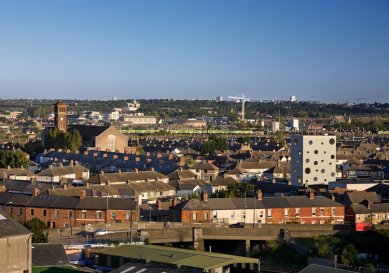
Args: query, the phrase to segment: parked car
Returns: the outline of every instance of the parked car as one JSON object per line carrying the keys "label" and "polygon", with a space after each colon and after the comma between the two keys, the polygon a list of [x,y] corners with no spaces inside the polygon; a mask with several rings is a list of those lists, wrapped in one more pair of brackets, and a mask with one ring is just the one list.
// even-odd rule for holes
{"label": "parked car", "polygon": [[115,233],[111,230],[105,229],[99,229],[94,232],[96,236],[97,235],[105,235],[111,233]]}

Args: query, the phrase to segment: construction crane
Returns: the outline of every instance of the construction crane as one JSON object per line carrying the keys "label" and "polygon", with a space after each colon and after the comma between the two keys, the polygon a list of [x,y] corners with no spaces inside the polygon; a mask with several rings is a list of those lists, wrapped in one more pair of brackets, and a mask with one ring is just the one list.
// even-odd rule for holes
{"label": "construction crane", "polygon": [[245,102],[250,101],[250,98],[246,97],[243,93],[241,97],[235,96],[229,96],[228,98],[236,101],[237,103],[242,102],[242,113],[241,111],[242,118],[241,118],[243,122],[245,119]]}

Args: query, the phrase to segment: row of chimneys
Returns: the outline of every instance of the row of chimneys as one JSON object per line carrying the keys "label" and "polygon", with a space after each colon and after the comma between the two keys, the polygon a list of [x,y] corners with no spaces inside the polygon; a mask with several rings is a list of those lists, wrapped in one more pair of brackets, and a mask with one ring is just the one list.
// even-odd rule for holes
{"label": "row of chimneys", "polygon": [[[138,152],[133,152],[132,149],[128,149],[127,151],[126,148],[124,154],[131,154],[140,155],[140,153]],[[98,152],[99,152],[103,151],[99,148],[98,147],[97,151],[92,154],[95,158],[96,157],[98,156]],[[161,158],[163,155],[163,154],[159,152],[155,154],[157,158]],[[83,152],[83,155],[89,155],[89,152],[91,152],[87,150]],[[150,152],[146,152],[145,156],[150,158],[151,154]],[[57,152],[63,152],[63,149],[59,148],[58,150],[57,148]],[[66,153],[72,153],[72,151],[68,149],[67,148]],[[172,159],[173,157],[174,156],[169,153],[169,159]],[[48,151],[53,152],[56,150],[53,148],[52,148]],[[77,150],[73,153],[77,154],[81,153]],[[120,152],[119,150],[115,150],[115,153],[119,154]],[[109,155],[107,154],[103,154],[103,157],[107,157]],[[106,152],[112,152],[111,150],[107,149]],[[114,155],[114,158],[118,158],[118,155]],[[47,153],[47,150],[45,150],[44,153]],[[129,147],[127,148],[131,148],[133,147]],[[127,159],[128,161],[128,156]]]}

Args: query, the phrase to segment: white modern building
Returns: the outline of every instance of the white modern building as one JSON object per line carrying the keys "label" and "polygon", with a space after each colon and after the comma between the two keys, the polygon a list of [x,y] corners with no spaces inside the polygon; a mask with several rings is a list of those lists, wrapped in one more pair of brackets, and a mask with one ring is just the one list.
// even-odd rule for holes
{"label": "white modern building", "polygon": [[292,135],[291,140],[291,175],[292,183],[297,184],[309,185],[322,184],[328,184],[328,182],[336,181],[336,136],[302,135]]}
{"label": "white modern building", "polygon": [[292,126],[290,126],[292,130],[297,131],[299,130],[299,120],[294,118],[294,119],[291,120],[290,125]]}
{"label": "white modern building", "polygon": [[297,98],[296,100],[296,96],[291,96],[290,98],[290,102],[296,102]]}

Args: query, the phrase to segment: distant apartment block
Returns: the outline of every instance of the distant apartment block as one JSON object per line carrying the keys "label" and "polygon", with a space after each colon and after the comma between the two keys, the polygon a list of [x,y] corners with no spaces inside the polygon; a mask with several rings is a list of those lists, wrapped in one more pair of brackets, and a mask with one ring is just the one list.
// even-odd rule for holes
{"label": "distant apartment block", "polygon": [[307,185],[324,184],[336,180],[336,136],[324,136],[302,135],[292,135],[291,140],[291,174],[292,182],[295,183]]}

